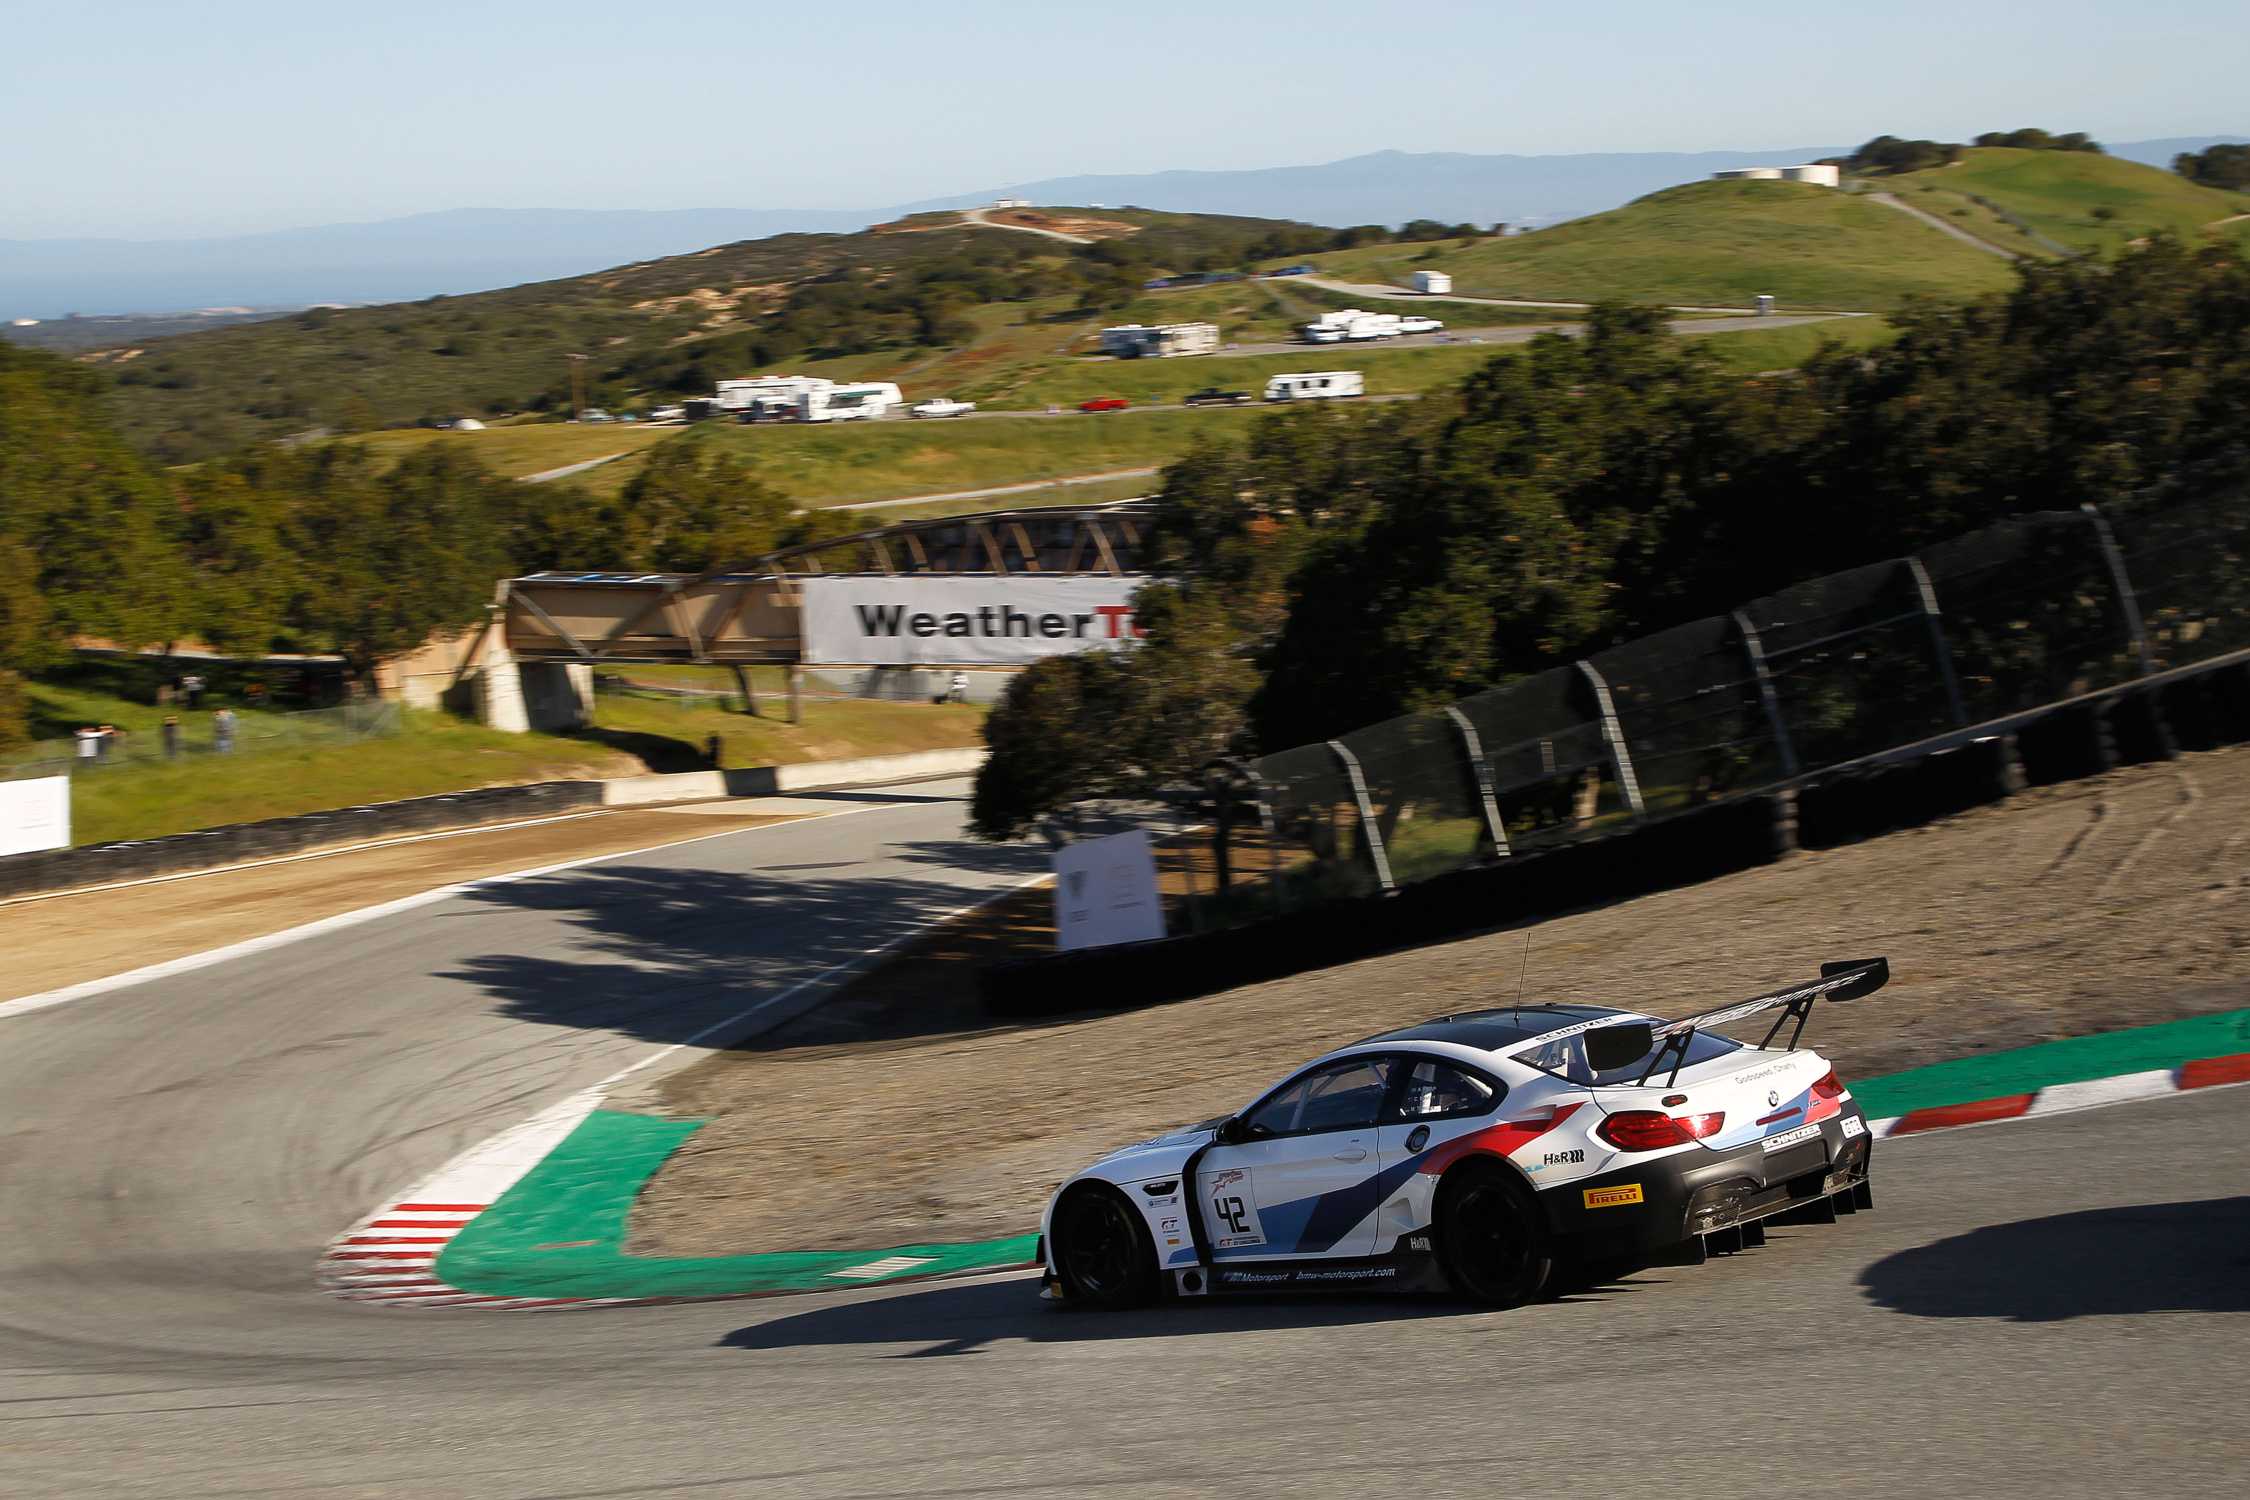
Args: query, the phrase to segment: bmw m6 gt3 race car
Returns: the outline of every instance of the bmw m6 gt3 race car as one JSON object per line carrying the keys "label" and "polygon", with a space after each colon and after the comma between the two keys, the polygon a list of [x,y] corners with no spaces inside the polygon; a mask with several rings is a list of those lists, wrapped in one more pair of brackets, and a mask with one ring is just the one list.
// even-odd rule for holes
{"label": "bmw m6 gt3 race car", "polygon": [[[1503,1307],[1538,1297],[1560,1256],[1696,1264],[1708,1253],[1764,1243],[1764,1222],[1781,1215],[1825,1221],[1872,1206],[1866,1118],[1823,1057],[1797,1046],[1814,1003],[1862,998],[1888,982],[1886,959],[1824,964],[1821,979],[1673,1021],[1601,1006],[1528,1004],[1459,1014],[1371,1037],[1313,1060],[1242,1111],[1115,1151],[1065,1182],[1047,1206],[1039,1248],[1047,1294],[1098,1306],[1130,1306],[1157,1296],[1299,1289],[1445,1291]],[[1713,1029],[1767,1011],[1781,1012],[1755,1048]]]}

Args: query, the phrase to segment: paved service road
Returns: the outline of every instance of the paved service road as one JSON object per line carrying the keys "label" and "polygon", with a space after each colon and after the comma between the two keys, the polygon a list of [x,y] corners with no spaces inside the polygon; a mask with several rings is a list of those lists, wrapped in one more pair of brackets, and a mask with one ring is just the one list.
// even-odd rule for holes
{"label": "paved service road", "polygon": [[313,1255],[355,1215],[465,1144],[764,990],[1038,864],[1035,853],[960,845],[960,802],[942,799],[748,832],[447,901],[229,965],[0,1022],[0,1209],[0,1494],[16,1497],[364,1494],[480,1497],[1026,1495],[1486,1495],[1523,1486],[1561,1495],[1897,1496],[1942,1488],[1990,1497],[2232,1491],[2244,1456],[2239,1393],[2250,1379],[2250,1178],[2242,1167],[2250,1088],[1886,1143],[1877,1148],[1877,1211],[1830,1226],[1775,1230],[1767,1248],[1696,1269],[1649,1271],[1559,1302],[1500,1315],[1394,1302],[1253,1301],[1102,1317],[1040,1305],[1022,1278],[798,1299],[529,1314],[410,1312],[333,1303],[311,1290]]}

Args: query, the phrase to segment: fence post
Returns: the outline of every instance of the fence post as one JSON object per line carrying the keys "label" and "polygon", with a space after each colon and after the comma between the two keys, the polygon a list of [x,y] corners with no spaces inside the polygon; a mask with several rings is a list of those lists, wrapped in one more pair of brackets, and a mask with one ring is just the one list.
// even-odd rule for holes
{"label": "fence post", "polygon": [[1738,609],[1732,616],[1743,639],[1745,650],[1780,757],[1783,778],[1794,778],[1798,772],[1798,763],[1765,659],[1759,635],[1746,613]]}
{"label": "fence post", "polygon": [[2153,675],[2154,668],[2138,603],[2113,533],[2106,519],[2090,501],[2079,507],[2094,526],[2124,613],[2129,640],[2140,662],[2142,676]]}
{"label": "fence post", "polygon": [[1943,627],[1942,618],[1932,581],[1919,557],[1908,556],[1902,560],[1915,587],[1931,642],[1934,659],[1939,667],[1953,722],[1958,727],[1968,724],[1967,713],[1951,658],[1949,642]]}
{"label": "fence post", "polygon": [[1610,753],[1621,791],[1632,814],[1638,818],[1646,812],[1629,750],[1606,681],[1590,660],[1581,660],[1575,664],[1590,683],[1596,701],[1602,732]]}
{"label": "fence post", "polygon": [[1473,783],[1495,854],[1502,858],[1512,854],[1502,817],[1498,808],[1490,764],[1481,748],[1481,740],[1474,725],[1457,706],[1449,705],[1444,710],[1457,729],[1472,773]]}
{"label": "fence post", "polygon": [[1331,740],[1326,744],[1344,770],[1355,799],[1361,834],[1380,888],[1386,895],[1396,889],[1383,841],[1375,817],[1361,766],[1357,758],[1341,741]]}

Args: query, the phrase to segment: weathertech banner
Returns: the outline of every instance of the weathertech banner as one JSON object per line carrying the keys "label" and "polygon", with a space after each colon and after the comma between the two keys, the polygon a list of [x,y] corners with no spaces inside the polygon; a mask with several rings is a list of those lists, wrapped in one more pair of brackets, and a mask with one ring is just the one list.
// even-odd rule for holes
{"label": "weathertech banner", "polygon": [[1139,577],[1018,575],[996,576],[817,576],[795,580],[803,593],[802,626],[805,662],[816,665],[1016,665],[1087,650],[1120,648],[1139,638],[1131,607],[1132,596],[1148,580]]}

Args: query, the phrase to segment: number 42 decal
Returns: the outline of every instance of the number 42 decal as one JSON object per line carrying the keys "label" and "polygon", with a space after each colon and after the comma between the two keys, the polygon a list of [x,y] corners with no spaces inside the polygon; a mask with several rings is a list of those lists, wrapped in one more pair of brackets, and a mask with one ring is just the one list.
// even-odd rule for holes
{"label": "number 42 decal", "polygon": [[1248,1169],[1224,1169],[1205,1178],[1205,1195],[1210,1208],[1208,1227],[1213,1249],[1230,1249],[1262,1245],[1266,1242],[1259,1219]]}

